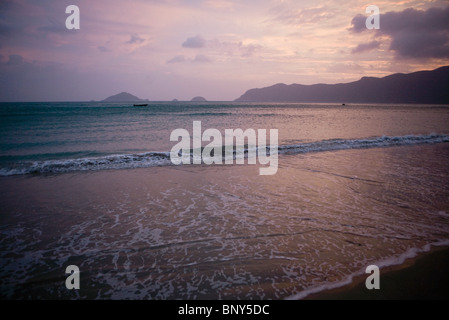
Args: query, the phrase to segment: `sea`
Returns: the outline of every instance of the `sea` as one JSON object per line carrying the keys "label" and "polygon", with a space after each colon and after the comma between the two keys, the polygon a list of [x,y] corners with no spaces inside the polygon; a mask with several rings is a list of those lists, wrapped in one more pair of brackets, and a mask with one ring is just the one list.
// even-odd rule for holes
{"label": "sea", "polygon": [[[147,107],[134,107],[132,103],[78,102],[0,103],[0,299],[302,299],[314,293],[348,284],[371,264],[381,267],[400,264],[436,246],[449,246],[449,105],[331,104],[204,102],[149,102]],[[278,171],[271,175],[260,175],[261,163],[252,164],[247,157],[243,164],[172,164],[170,152],[177,142],[169,137],[175,129],[184,129],[192,134],[194,121],[201,121],[202,130],[215,129],[224,133],[226,129],[275,129],[278,133]],[[67,289],[68,265],[79,268],[80,289]]]}

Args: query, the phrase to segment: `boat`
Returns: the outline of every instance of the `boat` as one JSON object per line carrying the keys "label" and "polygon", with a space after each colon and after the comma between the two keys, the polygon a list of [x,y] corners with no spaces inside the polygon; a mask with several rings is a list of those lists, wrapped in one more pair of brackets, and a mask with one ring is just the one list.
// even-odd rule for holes
{"label": "boat", "polygon": [[132,106],[137,107],[145,107],[149,105],[147,104],[135,104]]}

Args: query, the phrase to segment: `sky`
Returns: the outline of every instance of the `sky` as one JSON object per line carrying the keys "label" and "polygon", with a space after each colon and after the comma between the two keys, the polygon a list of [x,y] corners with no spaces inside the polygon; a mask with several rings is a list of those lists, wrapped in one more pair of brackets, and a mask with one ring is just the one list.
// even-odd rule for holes
{"label": "sky", "polygon": [[[0,0],[0,101],[79,101],[100,100],[123,91],[154,101],[189,100],[196,96],[202,96],[211,101],[227,101],[236,99],[248,89],[282,83],[290,84],[341,83],[355,81],[364,76],[380,77],[399,72],[406,73],[422,70],[430,70],[449,64],[449,0],[400,1],[318,0],[314,1],[292,0],[126,0]],[[65,12],[68,5],[77,5],[80,11],[80,29],[66,29],[66,19],[71,15]],[[370,14],[365,11],[368,4],[379,7],[380,29],[367,29],[365,23]]]}

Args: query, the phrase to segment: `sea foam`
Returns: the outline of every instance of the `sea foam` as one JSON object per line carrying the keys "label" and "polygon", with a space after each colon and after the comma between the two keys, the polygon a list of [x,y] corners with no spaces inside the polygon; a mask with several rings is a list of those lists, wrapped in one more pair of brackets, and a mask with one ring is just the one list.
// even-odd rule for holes
{"label": "sea foam", "polygon": [[[173,165],[170,159],[170,152],[151,152],[136,154],[119,154],[88,158],[63,159],[16,163],[11,167],[0,168],[0,176],[4,176],[45,173],[61,173],[79,171],[90,171],[114,169],[125,169],[142,168],[160,166],[169,166]],[[422,135],[388,136],[384,136],[356,139],[336,139],[324,140],[313,142],[283,145],[278,146],[278,151],[280,155],[285,154],[298,154],[355,149],[362,149],[413,145],[430,144],[449,142],[449,134],[434,134]],[[248,155],[248,148],[245,148],[245,154]]]}

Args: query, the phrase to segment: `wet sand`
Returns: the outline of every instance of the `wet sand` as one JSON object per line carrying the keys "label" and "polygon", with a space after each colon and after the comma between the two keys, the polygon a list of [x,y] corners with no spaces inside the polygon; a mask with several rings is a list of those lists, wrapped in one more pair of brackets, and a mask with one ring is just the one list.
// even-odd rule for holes
{"label": "wet sand", "polygon": [[408,259],[404,264],[395,266],[386,267],[380,269],[380,290],[368,290],[365,285],[365,281],[368,276],[368,274],[355,277],[352,283],[342,287],[324,291],[307,296],[305,300],[415,300],[445,300],[449,299],[449,247],[436,247],[429,252],[420,255],[413,259]]}
{"label": "wet sand", "polygon": [[[2,211],[0,218],[0,299],[131,299],[135,300],[170,299],[198,300],[207,299],[293,299],[313,287],[329,288],[372,264],[384,265],[397,263],[434,243],[449,243],[449,189],[448,144],[364,149],[282,156],[278,173],[273,176],[259,176],[258,166],[172,166],[122,170],[105,170],[56,174],[36,174],[0,178],[0,207]],[[381,270],[381,291],[368,293],[380,299],[402,299],[414,292],[406,286],[416,284],[419,295],[414,293],[413,298],[432,298],[436,295],[447,297],[437,286],[449,283],[443,276],[449,262],[437,257],[422,270],[408,274],[402,269],[393,295],[387,295],[390,287],[386,269]],[[74,292],[65,287],[65,270],[68,265],[77,265],[82,273],[81,290]],[[346,288],[331,298],[346,299]],[[437,282],[434,286],[423,276],[431,273]],[[361,281],[355,282],[363,285],[367,276],[361,272]],[[433,268],[441,266],[440,276]],[[355,291],[354,299],[363,297]],[[324,293],[314,298],[324,299]]]}

